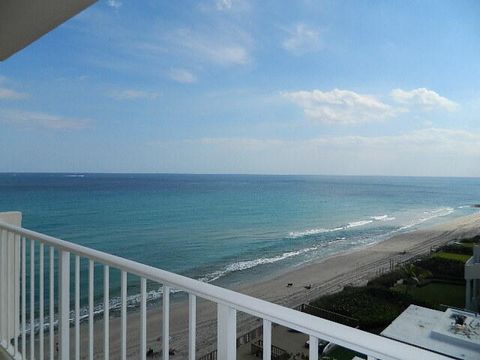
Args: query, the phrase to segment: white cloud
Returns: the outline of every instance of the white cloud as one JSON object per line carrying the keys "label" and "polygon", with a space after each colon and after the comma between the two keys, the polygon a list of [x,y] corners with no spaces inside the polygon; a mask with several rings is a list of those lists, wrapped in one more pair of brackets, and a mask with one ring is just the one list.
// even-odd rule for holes
{"label": "white cloud", "polygon": [[12,110],[0,110],[0,122],[14,125],[25,128],[39,128],[56,129],[77,130],[86,128],[89,124],[91,120],[83,119],[71,118],[39,112],[31,112],[20,110]]}
{"label": "white cloud", "polygon": [[167,40],[171,43],[171,47],[176,50],[182,52],[186,52],[190,57],[204,60],[221,65],[245,65],[251,62],[251,57],[249,51],[251,40],[249,36],[241,30],[235,29],[223,29],[223,32],[218,32],[214,33],[208,32],[194,32],[189,29],[180,29],[169,35]]}
{"label": "white cloud", "polygon": [[232,14],[233,13],[241,13],[251,10],[251,5],[249,0],[209,0],[211,1],[199,2],[199,8],[203,11],[208,13],[212,13],[212,11],[219,11]]}
{"label": "white cloud", "polygon": [[216,8],[219,10],[231,9],[232,7],[232,0],[216,0]]}
{"label": "white cloud", "polygon": [[111,8],[117,9],[121,7],[122,6],[122,2],[118,0],[108,0],[107,2],[108,6],[113,7]]}
{"label": "white cloud", "polygon": [[298,23],[293,29],[289,30],[288,29],[289,37],[284,40],[282,44],[283,48],[288,51],[295,55],[302,55],[306,53],[320,50],[322,46],[320,35],[320,31],[315,28],[302,23]]}
{"label": "white cloud", "polygon": [[399,103],[409,106],[419,108],[420,110],[424,110],[429,111],[437,109],[441,109],[449,111],[453,111],[457,109],[458,104],[446,98],[441,96],[434,91],[424,88],[419,88],[408,91],[400,89],[394,89],[391,93],[392,98]]}
{"label": "white cloud", "polygon": [[18,100],[27,98],[29,95],[25,93],[18,92],[14,90],[3,87],[0,87],[0,100]]}
{"label": "white cloud", "polygon": [[182,83],[193,83],[197,81],[197,79],[195,75],[189,71],[185,69],[177,68],[173,69],[171,69],[169,73],[170,78],[177,82]]}
{"label": "white cloud", "polygon": [[108,95],[111,97],[117,100],[136,100],[141,99],[152,100],[157,99],[160,95],[159,93],[139,90],[129,89],[125,89],[127,90],[117,90],[113,91]]}
{"label": "white cloud", "polygon": [[400,111],[384,103],[373,96],[369,95],[360,94],[347,90],[335,89],[331,91],[325,92],[319,90],[307,91],[285,92],[283,96],[302,108],[306,116],[313,121],[334,124],[344,124],[344,125],[378,121],[394,116]]}

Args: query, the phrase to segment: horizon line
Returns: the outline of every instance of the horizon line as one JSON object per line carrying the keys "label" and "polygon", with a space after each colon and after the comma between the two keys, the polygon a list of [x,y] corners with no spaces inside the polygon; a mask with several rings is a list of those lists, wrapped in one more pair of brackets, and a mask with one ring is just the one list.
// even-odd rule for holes
{"label": "horizon line", "polygon": [[457,176],[435,175],[402,175],[380,174],[305,174],[295,173],[291,174],[279,173],[238,173],[194,172],[190,173],[186,172],[135,172],[137,171],[129,172],[111,172],[107,171],[103,172],[85,171],[0,171],[0,175],[13,174],[49,174],[88,175],[166,175],[187,175],[210,176],[280,176],[291,177],[295,176],[314,177],[376,177],[409,178],[457,178],[480,179],[480,176]]}

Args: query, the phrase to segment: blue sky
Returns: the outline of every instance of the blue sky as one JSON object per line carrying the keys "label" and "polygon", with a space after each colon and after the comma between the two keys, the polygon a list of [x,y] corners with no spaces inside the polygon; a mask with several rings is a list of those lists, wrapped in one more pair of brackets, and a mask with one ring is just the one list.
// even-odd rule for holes
{"label": "blue sky", "polygon": [[0,171],[123,172],[406,175],[434,176],[480,176],[480,3],[473,1],[270,1],[218,0],[182,2],[109,0],[99,2],[0,64]]}

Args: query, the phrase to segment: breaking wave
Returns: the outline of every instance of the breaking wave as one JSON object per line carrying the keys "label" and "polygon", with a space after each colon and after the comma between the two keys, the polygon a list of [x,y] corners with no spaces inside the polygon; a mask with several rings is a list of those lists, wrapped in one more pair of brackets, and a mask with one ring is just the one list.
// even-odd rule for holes
{"label": "breaking wave", "polygon": [[338,227],[332,228],[319,228],[309,229],[302,231],[289,232],[289,237],[294,238],[298,238],[302,237],[315,235],[323,233],[327,233],[339,231],[348,229],[367,225],[372,223],[375,221],[390,221],[395,220],[395,217],[387,215],[380,215],[376,216],[372,216],[367,220],[363,220],[351,222],[346,225]]}
{"label": "breaking wave", "polygon": [[420,218],[415,220],[410,223],[399,228],[398,230],[405,230],[421,224],[425,222],[436,218],[441,217],[447,216],[451,214],[455,211],[454,208],[448,207],[443,207],[445,208],[440,208],[428,211],[424,211],[423,213],[424,215]]}
{"label": "breaking wave", "polygon": [[277,262],[312,251],[318,249],[318,247],[311,247],[303,249],[294,251],[286,252],[280,255],[272,257],[260,258],[256,259],[237,262],[228,265],[222,270],[217,271],[207,275],[197,280],[204,282],[211,282],[216,280],[230,273],[250,269],[260,265],[276,263]]}

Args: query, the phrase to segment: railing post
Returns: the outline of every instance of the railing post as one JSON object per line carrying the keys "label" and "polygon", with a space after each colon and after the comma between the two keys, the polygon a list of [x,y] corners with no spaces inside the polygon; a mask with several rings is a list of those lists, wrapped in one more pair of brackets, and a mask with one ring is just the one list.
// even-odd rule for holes
{"label": "railing post", "polygon": [[0,229],[0,345],[6,346],[8,342],[6,339],[7,318],[8,314],[7,309],[7,298],[8,294],[7,283],[7,256],[6,245],[7,231]]}
{"label": "railing post", "polygon": [[163,289],[163,296],[162,309],[163,319],[162,341],[163,359],[169,360],[169,324],[170,300],[170,288],[164,284]]}
{"label": "railing post", "polygon": [[[17,306],[20,293],[20,288],[19,284],[20,278],[20,238],[6,230],[0,230],[0,308],[1,312],[0,317],[0,342],[4,342],[5,347],[13,354],[15,351],[12,347],[11,341],[15,340],[13,345],[17,345],[18,328],[17,327],[18,319],[20,315],[19,306]],[[22,218],[21,212],[2,212],[0,215],[0,222],[17,226],[21,226]]]}
{"label": "railing post", "polygon": [[189,294],[189,360],[195,360],[196,352],[196,296],[192,294]]}
{"label": "railing post", "polygon": [[236,310],[226,305],[218,303],[217,308],[217,342],[218,358],[224,360],[236,360]]}
{"label": "railing post", "polygon": [[59,279],[58,283],[59,289],[59,333],[58,331],[59,339],[59,360],[68,360],[70,352],[69,341],[69,329],[70,325],[69,321],[70,305],[70,253],[62,250],[59,253]]}
{"label": "railing post", "polygon": [[310,335],[309,340],[309,359],[314,360],[318,360],[318,338],[314,337],[315,336]]}
{"label": "railing post", "polygon": [[263,319],[263,360],[270,360],[271,358],[272,336],[272,326],[271,321]]}

